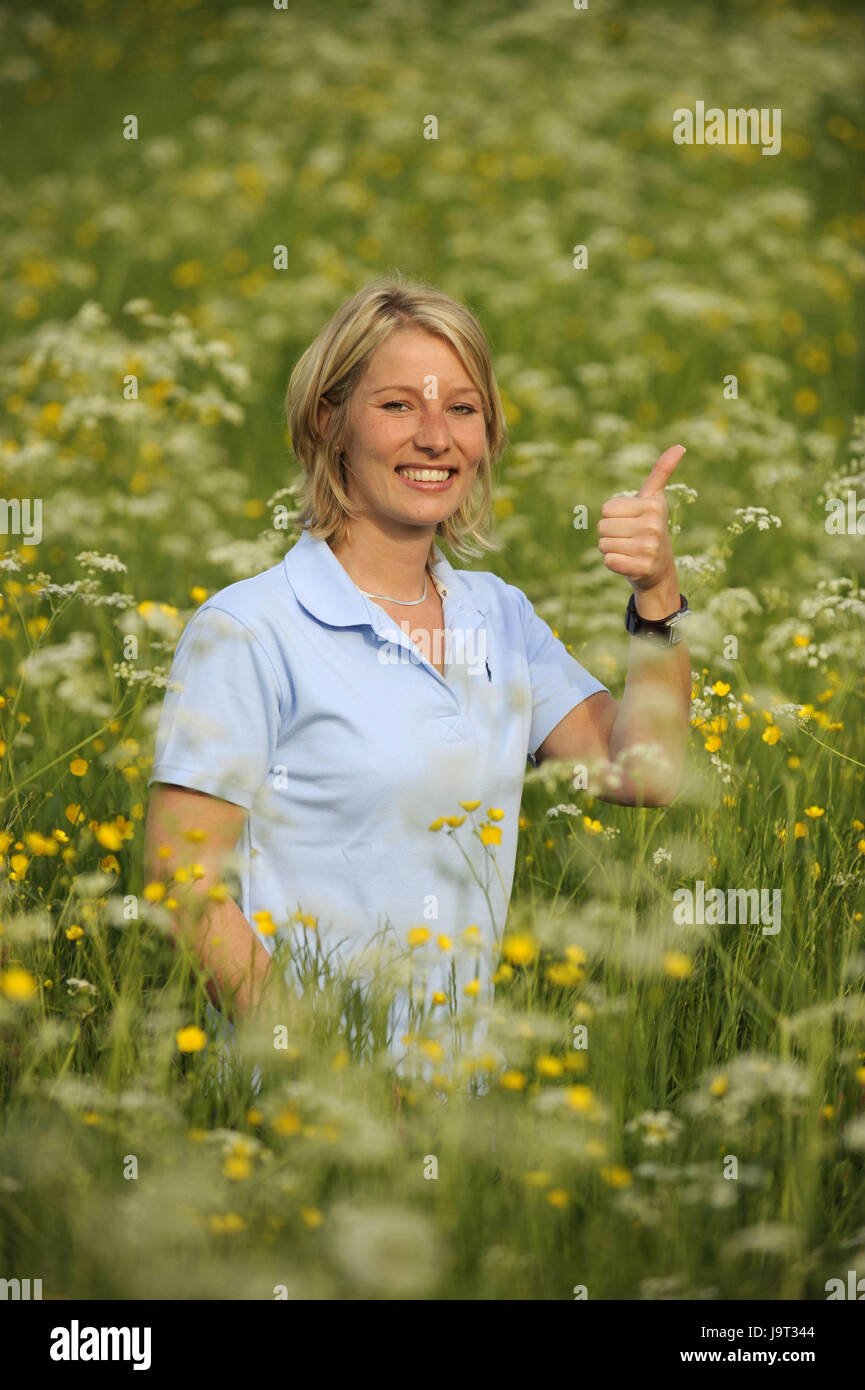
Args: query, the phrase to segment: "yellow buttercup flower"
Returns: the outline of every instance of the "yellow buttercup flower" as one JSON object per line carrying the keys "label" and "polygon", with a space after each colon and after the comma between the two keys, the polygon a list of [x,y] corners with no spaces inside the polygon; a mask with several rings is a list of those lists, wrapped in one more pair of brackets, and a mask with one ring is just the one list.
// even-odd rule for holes
{"label": "yellow buttercup flower", "polygon": [[719,696],[723,696],[729,693],[731,687],[729,684],[718,679],[711,688],[714,694]]}
{"label": "yellow buttercup flower", "polygon": [[437,944],[442,951],[449,951],[452,947],[452,941],[450,937],[443,934],[437,935]]}
{"label": "yellow buttercup flower", "polygon": [[28,1000],[36,993],[37,983],[35,979],[27,970],[17,967],[13,967],[0,973],[0,989],[6,998],[14,1002],[24,1002]]}
{"label": "yellow buttercup flower", "polygon": [[549,1191],[546,1195],[546,1199],[553,1207],[561,1209],[568,1205],[569,1199],[569,1195],[564,1189],[556,1188]]}
{"label": "yellow buttercup flower", "polygon": [[492,826],[484,825],[480,829],[480,837],[483,844],[488,845],[492,844],[497,845],[501,844],[502,836],[502,832],[500,828]]}
{"label": "yellow buttercup flower", "polygon": [[87,761],[80,757],[76,757],[71,762],[69,766],[69,770],[74,776],[79,777],[83,776],[86,772],[88,767]]}
{"label": "yellow buttercup flower", "polygon": [[693,967],[692,961],[682,953],[676,952],[667,952],[663,958],[663,967],[668,976],[674,979],[685,979],[691,974]]}
{"label": "yellow buttercup flower", "polygon": [[562,1075],[564,1068],[562,1063],[558,1058],[548,1055],[537,1058],[536,1063],[536,1068],[541,1075],[556,1078]]}
{"label": "yellow buttercup flower", "polygon": [[409,929],[407,933],[407,944],[411,947],[418,947],[423,945],[430,940],[431,932],[425,927],[421,926],[417,926]]}
{"label": "yellow buttercup flower", "polygon": [[517,1091],[524,1089],[526,1082],[526,1077],[522,1072],[514,1069],[508,1069],[503,1072],[499,1083],[506,1089]]}
{"label": "yellow buttercup flower", "polygon": [[452,815],[444,818],[444,822],[449,826],[453,828],[457,828],[463,824],[466,818],[465,816],[460,816]]}
{"label": "yellow buttercup flower", "polygon": [[114,824],[108,823],[103,823],[98,826],[95,832],[95,837],[100,845],[104,848],[113,851],[122,849],[123,838]]}
{"label": "yellow buttercup flower", "polygon": [[447,995],[440,991],[435,991],[432,996],[432,1003],[437,1006],[444,1005],[447,1001]]}
{"label": "yellow buttercup flower", "polygon": [[249,1177],[252,1172],[252,1165],[248,1157],[242,1154],[234,1154],[228,1156],[225,1160],[222,1171],[226,1177],[233,1181],[240,1181]]}
{"label": "yellow buttercup flower", "polygon": [[298,1133],[302,1126],[301,1118],[296,1112],[290,1109],[285,1109],[278,1114],[273,1122],[273,1127],[279,1134],[290,1137]]}
{"label": "yellow buttercup flower", "polygon": [[569,962],[559,962],[550,966],[547,971],[547,979],[549,983],[557,987],[571,987],[585,978],[585,972],[581,967]]}
{"label": "yellow buttercup flower", "polygon": [[822,817],[825,813],[825,808],[815,805],[805,808],[804,814],[810,818],[815,819]]}
{"label": "yellow buttercup flower", "polygon": [[245,1229],[247,1222],[237,1213],[229,1212],[224,1215],[212,1214],[209,1221],[211,1231],[217,1234],[231,1234]]}
{"label": "yellow buttercup flower", "polygon": [[803,838],[807,836],[807,828],[803,822],[796,822],[794,826],[794,839]]}
{"label": "yellow buttercup flower", "polygon": [[729,1090],[729,1080],[724,1076],[718,1076],[709,1084],[709,1090],[711,1094],[717,1097],[722,1097]]}
{"label": "yellow buttercup flower", "polygon": [[781,739],[781,732],[777,725],[770,725],[764,731],[761,737],[762,741],[770,745],[776,744]]}
{"label": "yellow buttercup flower", "polygon": [[476,978],[469,982],[464,989],[464,994],[470,998],[476,998],[479,994],[481,986],[480,980]]}
{"label": "yellow buttercup flower", "polygon": [[587,1113],[594,1107],[594,1094],[589,1086],[582,1084],[576,1084],[565,1087],[565,1093],[567,1104],[578,1113]]}
{"label": "yellow buttercup flower", "polygon": [[473,812],[480,806],[481,802],[480,800],[476,800],[472,801],[460,801],[459,803],[466,812]]}
{"label": "yellow buttercup flower", "polygon": [[537,945],[531,937],[525,934],[511,934],[504,937],[502,941],[502,954],[506,961],[513,965],[525,965],[534,960],[537,954]]}
{"label": "yellow buttercup flower", "polygon": [[193,1024],[177,1030],[176,1041],[179,1051],[186,1053],[190,1053],[203,1050],[206,1045],[207,1039],[205,1032]]}
{"label": "yellow buttercup flower", "polygon": [[606,1184],[616,1189],[620,1189],[630,1186],[632,1182],[632,1175],[628,1169],[620,1165],[610,1165],[600,1169],[600,1176]]}
{"label": "yellow buttercup flower", "polygon": [[84,937],[85,934],[83,928],[79,925],[71,925],[65,932],[66,937],[71,941],[77,941]]}
{"label": "yellow buttercup flower", "polygon": [[54,857],[58,852],[58,845],[55,839],[43,835],[39,832],[28,832],[24,837],[26,846],[35,855],[39,856]]}

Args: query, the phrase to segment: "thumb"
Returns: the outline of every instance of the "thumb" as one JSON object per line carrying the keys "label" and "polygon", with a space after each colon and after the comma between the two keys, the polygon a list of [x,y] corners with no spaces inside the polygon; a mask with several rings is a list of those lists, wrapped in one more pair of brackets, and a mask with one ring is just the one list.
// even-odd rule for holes
{"label": "thumb", "polygon": [[662,494],[663,490],[686,451],[685,446],[675,445],[664,451],[656,461],[646,481],[636,496],[647,497]]}

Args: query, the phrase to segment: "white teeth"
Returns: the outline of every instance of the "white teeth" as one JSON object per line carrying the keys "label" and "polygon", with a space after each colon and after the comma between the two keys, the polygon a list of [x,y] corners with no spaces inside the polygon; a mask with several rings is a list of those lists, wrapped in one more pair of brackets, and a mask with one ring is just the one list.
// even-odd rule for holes
{"label": "white teeth", "polygon": [[449,476],[450,470],[417,469],[400,467],[397,471],[409,478],[416,481],[445,481]]}

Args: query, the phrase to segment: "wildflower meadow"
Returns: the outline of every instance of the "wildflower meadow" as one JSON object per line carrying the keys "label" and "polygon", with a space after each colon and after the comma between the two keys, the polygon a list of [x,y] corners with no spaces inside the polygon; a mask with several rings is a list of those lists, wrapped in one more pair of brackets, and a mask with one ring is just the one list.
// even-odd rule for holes
{"label": "wildflower meadow", "polygon": [[[0,175],[0,514],[0,1278],[40,1279],[43,1299],[827,1300],[833,1279],[865,1278],[865,744],[863,740],[865,409],[861,392],[865,137],[858,100],[861,28],[855,5],[510,3],[265,3],[44,3],[0,8],[0,99],[6,131]],[[641,809],[600,802],[571,762],[527,766],[510,918],[493,960],[495,1003],[454,988],[413,1013],[397,1065],[385,1032],[389,991],[421,981],[433,963],[478,953],[477,923],[419,921],[393,956],[347,970],[327,958],[313,917],[298,916],[288,948],[309,975],[276,1017],[250,1015],[226,1041],[195,962],[170,939],[172,892],[143,874],[142,850],[154,732],[176,641],[196,607],[219,588],[272,566],[295,541],[299,471],[281,413],[289,371],[322,324],[353,291],[393,266],[472,305],[489,338],[510,432],[493,488],[497,551],[473,563],[519,586],[577,659],[620,697],[628,664],[627,583],[603,567],[595,526],[606,497],[638,488],[661,450],[680,441],[688,451],[666,491],[680,584],[690,603],[691,713],[686,773],[671,804]],[[674,113],[700,104],[783,113],[779,142],[674,140]],[[430,837],[480,838],[494,871],[500,812],[465,786],[454,805],[430,805]],[[194,835],[178,881],[197,874]]]}

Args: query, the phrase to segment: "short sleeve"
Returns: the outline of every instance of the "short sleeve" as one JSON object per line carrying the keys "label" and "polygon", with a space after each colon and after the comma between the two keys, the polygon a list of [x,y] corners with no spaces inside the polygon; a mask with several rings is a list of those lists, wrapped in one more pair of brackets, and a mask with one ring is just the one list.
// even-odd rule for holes
{"label": "short sleeve", "polygon": [[192,616],[176,648],[157,729],[153,766],[148,785],[157,781],[177,784],[211,794],[249,809],[273,762],[279,736],[282,695],[276,669],[263,644],[240,619],[217,607],[204,607]]}
{"label": "short sleeve", "polygon": [[610,693],[607,687],[589,672],[571,655],[546,622],[536,614],[532,605],[524,593],[513,585],[508,585],[519,606],[532,691],[532,718],[528,747],[530,760],[535,766],[537,749],[565,715],[589,696],[599,692]]}

